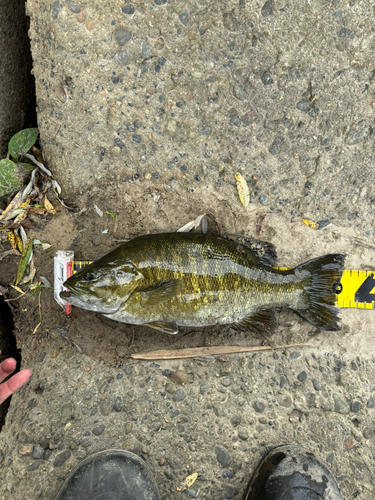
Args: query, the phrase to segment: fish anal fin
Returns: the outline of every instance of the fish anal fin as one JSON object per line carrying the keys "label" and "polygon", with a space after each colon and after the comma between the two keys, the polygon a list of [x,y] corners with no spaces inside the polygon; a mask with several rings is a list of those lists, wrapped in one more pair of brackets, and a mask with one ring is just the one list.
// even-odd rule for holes
{"label": "fish anal fin", "polygon": [[138,292],[142,298],[142,305],[147,306],[153,306],[158,305],[177,296],[181,292],[183,284],[181,280],[169,280],[167,281],[163,281],[149,287]]}
{"label": "fish anal fin", "polygon": [[249,252],[253,255],[256,260],[262,264],[270,267],[274,267],[276,262],[277,256],[276,250],[273,244],[264,241],[260,241],[249,237],[234,235],[230,235],[226,237],[244,248],[244,250]]}
{"label": "fish anal fin", "polygon": [[153,323],[149,323],[145,324],[145,326],[170,334],[177,334],[178,332],[178,327],[176,323],[172,322],[151,322]]}
{"label": "fish anal fin", "polygon": [[230,327],[241,331],[248,331],[255,334],[260,334],[264,336],[270,336],[273,332],[276,324],[274,311],[271,309],[259,309],[237,322],[230,325]]}

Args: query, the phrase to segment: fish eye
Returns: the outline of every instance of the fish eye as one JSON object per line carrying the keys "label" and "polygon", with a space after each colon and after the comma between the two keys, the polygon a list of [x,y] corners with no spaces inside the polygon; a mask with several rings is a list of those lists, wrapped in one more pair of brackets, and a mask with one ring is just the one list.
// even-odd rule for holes
{"label": "fish eye", "polygon": [[95,277],[94,273],[86,272],[83,277],[84,277],[85,282],[86,281],[91,281],[95,279]]}

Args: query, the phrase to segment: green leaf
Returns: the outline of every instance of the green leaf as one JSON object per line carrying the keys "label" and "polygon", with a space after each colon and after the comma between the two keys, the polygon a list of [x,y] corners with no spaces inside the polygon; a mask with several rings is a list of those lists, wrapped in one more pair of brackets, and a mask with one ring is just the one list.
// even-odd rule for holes
{"label": "green leaf", "polygon": [[114,221],[115,221],[116,217],[115,213],[112,211],[107,211],[106,213],[111,216]]}
{"label": "green leaf", "polygon": [[17,273],[15,285],[19,284],[26,270],[26,268],[30,260],[33,247],[33,240],[31,237],[28,242],[22,254],[19,265]]}
{"label": "green leaf", "polygon": [[34,144],[36,140],[39,133],[38,128],[30,128],[21,131],[15,134],[11,139],[8,145],[8,150],[12,157],[16,159],[19,157],[19,153],[27,153]]}
{"label": "green leaf", "polygon": [[0,161],[0,197],[5,195],[9,195],[15,192],[20,190],[23,185],[25,180],[30,174],[34,167],[31,165],[23,163],[19,163],[17,164],[12,161],[8,159],[4,159]]}

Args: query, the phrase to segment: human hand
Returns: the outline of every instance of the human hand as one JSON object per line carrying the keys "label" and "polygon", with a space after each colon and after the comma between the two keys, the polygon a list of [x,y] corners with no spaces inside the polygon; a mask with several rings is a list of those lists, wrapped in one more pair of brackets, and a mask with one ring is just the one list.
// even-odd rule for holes
{"label": "human hand", "polygon": [[0,365],[0,404],[2,403],[17,390],[23,386],[28,380],[32,374],[31,370],[27,369],[22,370],[11,377],[6,382],[2,383],[4,379],[8,377],[16,368],[16,361],[12,358],[6,358]]}

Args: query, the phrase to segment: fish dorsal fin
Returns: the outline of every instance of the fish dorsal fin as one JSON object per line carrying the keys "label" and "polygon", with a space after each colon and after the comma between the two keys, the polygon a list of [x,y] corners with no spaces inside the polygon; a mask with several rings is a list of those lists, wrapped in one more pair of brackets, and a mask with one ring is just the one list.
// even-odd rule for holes
{"label": "fish dorsal fin", "polygon": [[230,325],[230,327],[241,331],[250,331],[251,333],[260,334],[264,336],[269,336],[272,334],[276,324],[275,319],[274,311],[271,309],[259,309],[250,315],[237,322]]}
{"label": "fish dorsal fin", "polygon": [[153,306],[158,305],[166,301],[171,299],[176,296],[181,292],[183,284],[181,280],[170,280],[157,283],[149,287],[138,292],[142,298],[142,305],[147,306]]}
{"label": "fish dorsal fin", "polygon": [[172,322],[151,322],[153,323],[148,323],[144,325],[147,326],[165,333],[172,334],[177,334],[178,332],[178,327],[176,323]]}
{"label": "fish dorsal fin", "polygon": [[277,257],[276,250],[273,244],[266,242],[253,239],[253,238],[235,235],[228,235],[227,238],[233,241],[242,247],[248,252],[249,252],[254,256],[256,260],[262,264],[270,267],[274,267],[276,262]]}

